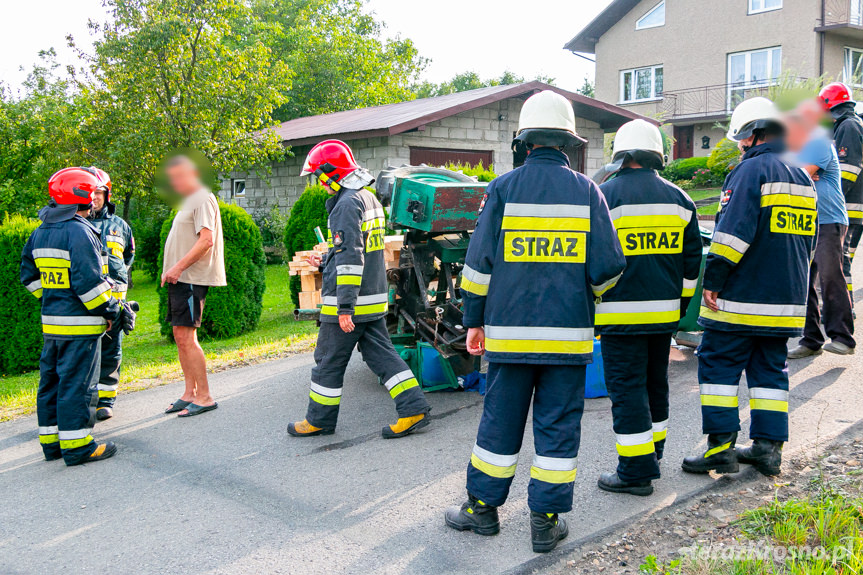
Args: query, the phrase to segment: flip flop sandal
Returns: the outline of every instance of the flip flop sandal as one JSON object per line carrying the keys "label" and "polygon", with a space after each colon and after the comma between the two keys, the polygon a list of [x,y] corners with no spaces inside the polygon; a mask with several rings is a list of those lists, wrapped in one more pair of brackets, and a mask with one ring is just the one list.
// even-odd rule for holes
{"label": "flip flop sandal", "polygon": [[188,413],[184,414],[179,414],[178,417],[189,417],[199,415],[206,412],[214,410],[218,408],[218,403],[214,403],[213,405],[206,406],[202,406],[192,403],[186,407]]}
{"label": "flip flop sandal", "polygon": [[181,399],[174,401],[168,409],[166,409],[164,413],[167,414],[175,413],[181,411],[185,409],[190,405],[192,405],[192,402],[188,402]]}

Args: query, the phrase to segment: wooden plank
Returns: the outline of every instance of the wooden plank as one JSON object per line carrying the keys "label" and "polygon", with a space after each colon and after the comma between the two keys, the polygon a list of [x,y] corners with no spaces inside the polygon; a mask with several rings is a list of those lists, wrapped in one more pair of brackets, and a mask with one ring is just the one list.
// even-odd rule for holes
{"label": "wooden plank", "polygon": [[313,292],[300,292],[299,297],[300,309],[315,309],[319,304],[320,306],[322,300],[320,291],[315,291]]}
{"label": "wooden plank", "polygon": [[312,292],[320,290],[322,286],[322,275],[318,273],[300,273],[302,289],[303,292]]}

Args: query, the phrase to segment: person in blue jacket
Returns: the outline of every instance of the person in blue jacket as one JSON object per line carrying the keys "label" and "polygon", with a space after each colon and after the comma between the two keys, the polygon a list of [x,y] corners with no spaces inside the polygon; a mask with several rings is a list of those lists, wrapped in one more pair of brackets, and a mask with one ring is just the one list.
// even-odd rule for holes
{"label": "person in blue jacket", "polygon": [[[805,324],[810,262],[814,255],[818,226],[816,189],[805,170],[788,165],[783,159],[783,129],[778,109],[769,99],[758,97],[742,102],[733,113],[727,138],[737,141],[743,154],[741,163],[730,173],[724,184],[720,209],[703,277],[703,300],[699,322],[705,329],[699,352],[698,374],[701,396],[703,431],[707,436],[707,451],[683,460],[683,470],[692,473],[732,473],[738,471],[739,462],[751,464],[766,476],[780,473],[782,446],[788,439],[788,407],[787,338],[801,335]],[[750,447],[734,449],[740,427],[738,408],[738,385],[744,370],[747,377],[751,418],[749,437],[754,441]]]}
{"label": "person in blue jacket", "polygon": [[40,381],[37,396],[37,415],[40,441],[46,461],[63,458],[68,466],[106,459],[114,455],[117,449],[113,442],[97,443],[91,435],[98,398],[96,391],[100,368],[101,336],[117,322],[127,334],[134,328],[135,315],[131,305],[114,298],[107,268],[108,263],[97,231],[86,218],[92,206],[93,193],[101,184],[96,174],[85,168],[66,168],[54,174],[49,181],[50,204],[39,213],[42,223],[30,236],[22,252],[20,278],[25,287],[41,301],[41,318],[44,343],[40,361]]}
{"label": "person in blue jacket", "polygon": [[488,387],[481,420],[467,471],[467,502],[447,510],[444,519],[449,527],[491,536],[499,532],[498,507],[506,501],[518,462],[527,416],[532,404],[535,450],[528,493],[533,551],[550,552],[569,532],[561,513],[571,511],[584,401],[586,363],[591,363],[594,338],[594,300],[612,288],[624,269],[625,261],[605,200],[596,184],[572,170],[562,147],[584,144],[576,131],[571,101],[550,90],[531,96],[522,108],[515,146],[525,146],[529,154],[524,165],[494,180],[488,188],[469,247],[460,281],[468,351],[476,356],[485,353],[488,360]]}

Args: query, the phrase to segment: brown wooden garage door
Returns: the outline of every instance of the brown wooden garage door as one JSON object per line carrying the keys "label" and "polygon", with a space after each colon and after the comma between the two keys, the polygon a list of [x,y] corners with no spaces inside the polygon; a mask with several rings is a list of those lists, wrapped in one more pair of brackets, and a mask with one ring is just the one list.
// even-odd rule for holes
{"label": "brown wooden garage door", "polygon": [[487,167],[493,164],[493,151],[475,151],[451,149],[435,148],[410,147],[410,165],[419,165],[424,164],[432,166],[443,166],[451,162],[457,164],[465,164],[474,166],[480,163]]}

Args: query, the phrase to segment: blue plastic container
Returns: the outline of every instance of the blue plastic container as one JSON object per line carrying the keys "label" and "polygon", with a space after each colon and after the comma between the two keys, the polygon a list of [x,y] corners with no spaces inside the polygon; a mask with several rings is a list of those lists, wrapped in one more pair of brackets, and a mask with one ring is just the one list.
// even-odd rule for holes
{"label": "blue plastic container", "polygon": [[430,345],[420,341],[417,346],[417,350],[420,355],[422,370],[422,383],[424,388],[434,387],[448,384],[449,380],[442,365],[442,359],[436,349]]}
{"label": "blue plastic container", "polygon": [[593,351],[593,363],[588,365],[586,371],[586,382],[585,397],[590,398],[607,397],[608,395],[604,377],[604,366],[599,339],[595,339]]}

